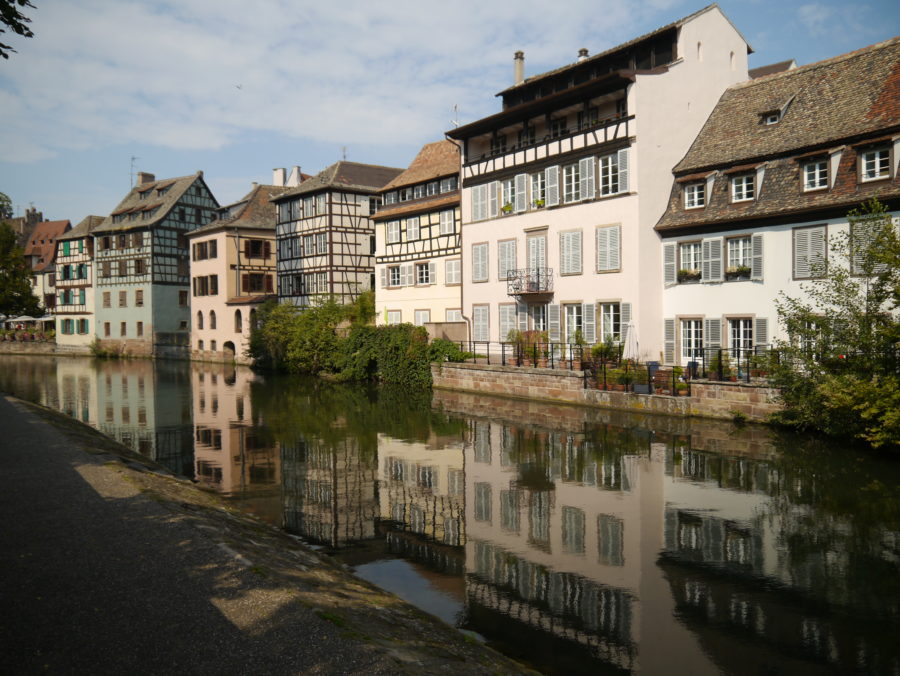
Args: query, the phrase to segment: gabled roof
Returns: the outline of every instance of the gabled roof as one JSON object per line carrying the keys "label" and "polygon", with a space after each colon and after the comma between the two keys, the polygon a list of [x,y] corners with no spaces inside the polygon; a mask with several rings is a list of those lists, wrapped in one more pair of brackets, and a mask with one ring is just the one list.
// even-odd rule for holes
{"label": "gabled roof", "polygon": [[386,191],[432,180],[437,178],[455,175],[459,173],[460,167],[460,154],[458,145],[448,140],[443,140],[427,144],[421,149],[409,167],[384,186],[381,191]]}
{"label": "gabled roof", "polygon": [[297,187],[291,189],[273,198],[276,202],[286,198],[298,195],[312,193],[332,187],[344,190],[354,190],[362,192],[376,192],[402,172],[402,169],[344,161],[339,161],[320,172],[311,178],[304,181]]}
{"label": "gabled roof", "polygon": [[[701,131],[684,158],[674,169],[676,175],[713,167],[727,166],[819,146],[826,147],[881,130],[887,132],[900,126],[900,36],[841,56],[734,85],[725,91]],[[778,124],[765,125],[761,118],[763,113],[781,108],[788,104]]]}
{"label": "gabled roof", "polygon": [[270,201],[274,198],[289,189],[288,188],[269,185],[255,185],[250,192],[239,200],[221,208],[219,217],[207,224],[188,233],[188,237],[200,234],[205,234],[223,228],[243,227],[257,229],[275,229],[275,208]]}
{"label": "gabled roof", "polygon": [[61,236],[56,239],[59,241],[77,239],[92,233],[104,220],[104,216],[88,215],[73,228]]}
{"label": "gabled roof", "polygon": [[[159,180],[134,186],[129,193],[93,232],[95,234],[140,228],[151,226],[161,221],[165,218],[191,185],[198,180],[203,181],[203,172],[199,171],[195,174],[182,177]],[[136,222],[125,220],[119,223],[113,223],[113,216],[136,211],[146,211],[156,207],[160,208],[153,218]],[[169,188],[164,194],[160,195],[155,191]],[[142,199],[141,195],[151,190],[151,194]],[[210,191],[210,197],[215,201]]]}
{"label": "gabled roof", "polygon": [[64,233],[71,228],[70,220],[59,220],[57,221],[45,221],[37,224],[31,234],[26,244],[25,251],[26,256],[36,257],[32,269],[36,271],[42,271],[53,263],[55,259],[57,239]]}

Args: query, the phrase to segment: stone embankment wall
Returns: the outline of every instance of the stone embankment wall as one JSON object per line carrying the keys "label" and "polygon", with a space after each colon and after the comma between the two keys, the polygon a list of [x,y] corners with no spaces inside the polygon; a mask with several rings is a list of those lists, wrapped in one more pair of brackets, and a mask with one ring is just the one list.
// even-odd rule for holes
{"label": "stone embankment wall", "polygon": [[12,341],[0,341],[0,354],[56,355],[86,355],[91,353],[88,346],[61,345],[51,342],[25,341],[26,342]]}
{"label": "stone embankment wall", "polygon": [[646,395],[584,388],[584,372],[549,369],[462,363],[445,363],[432,365],[432,375],[435,388],[550,402],[592,406],[615,410],[681,416],[695,416],[731,419],[739,412],[750,420],[762,422],[781,407],[776,401],[777,389],[745,383],[692,383],[691,396]]}

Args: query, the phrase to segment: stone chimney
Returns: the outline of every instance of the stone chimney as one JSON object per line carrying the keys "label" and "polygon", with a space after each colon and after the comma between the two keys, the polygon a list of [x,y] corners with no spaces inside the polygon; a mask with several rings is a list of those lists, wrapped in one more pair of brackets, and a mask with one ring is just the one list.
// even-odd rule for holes
{"label": "stone chimney", "polygon": [[587,59],[589,55],[589,52],[587,48],[580,48],[578,52],[578,62],[581,62]]}
{"label": "stone chimney", "polygon": [[136,181],[137,185],[141,185],[154,182],[156,180],[154,174],[145,172],[137,172]]}
{"label": "stone chimney", "polygon": [[272,182],[273,186],[278,187],[285,187],[285,182],[286,170],[283,168],[274,168],[273,171],[273,178]]}
{"label": "stone chimney", "polygon": [[514,85],[519,85],[523,83],[524,79],[524,51],[516,51],[514,55]]}

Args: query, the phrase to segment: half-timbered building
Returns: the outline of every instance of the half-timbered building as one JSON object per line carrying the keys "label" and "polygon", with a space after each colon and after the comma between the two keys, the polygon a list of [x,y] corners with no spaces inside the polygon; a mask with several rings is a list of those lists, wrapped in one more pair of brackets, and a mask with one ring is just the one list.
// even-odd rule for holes
{"label": "half-timbered building", "polygon": [[189,349],[190,329],[190,287],[187,233],[211,221],[215,216],[218,204],[204,181],[202,172],[179,178],[156,180],[154,175],[140,172],[137,184],[94,232],[96,334],[101,346],[134,354],[159,355],[186,355]]}
{"label": "half-timbered building", "polygon": [[378,207],[378,191],[403,170],[395,168],[341,161],[273,199],[277,207],[277,293],[280,301],[303,307],[309,306],[316,297],[332,296],[340,303],[352,302],[361,292],[375,289],[374,272],[375,234],[371,219]]}
{"label": "half-timbered building", "polygon": [[70,220],[40,221],[34,228],[24,248],[24,254],[32,270],[32,290],[47,313],[53,313],[56,303],[56,270],[55,263],[57,251],[57,239],[72,228]]}
{"label": "half-timbered building", "polygon": [[57,238],[56,263],[56,287],[57,299],[55,311],[56,319],[56,343],[61,347],[86,350],[94,337],[94,291],[93,252],[94,242],[91,234],[105,219],[101,216],[89,215],[73,228]]}
{"label": "half-timbered building", "polygon": [[687,17],[592,57],[582,48],[575,63],[525,79],[523,53],[515,54],[515,85],[499,93],[503,111],[449,131],[446,135],[462,143],[463,312],[475,340],[505,340],[511,328],[547,330],[552,341],[573,341],[582,336],[588,343],[608,337],[622,341],[631,322],[636,328],[642,356],[656,357],[660,348],[661,274],[658,263],[659,240],[653,228],[666,206],[671,179],[670,168],[681,159],[726,86],[747,79],[748,44],[715,4]]}
{"label": "half-timbered building", "polygon": [[191,253],[191,351],[193,358],[204,359],[246,361],[251,327],[255,319],[256,307],[267,299],[275,298],[275,208],[270,200],[286,188],[256,184],[241,200],[220,208],[216,219],[188,234]]}
{"label": "half-timbered building", "polygon": [[455,142],[444,140],[423,147],[408,169],[387,184],[380,193],[382,204],[374,218],[376,237],[375,277],[379,280],[376,292],[376,324],[412,323],[421,326],[434,323],[462,323],[461,290],[461,261],[459,191],[458,185],[459,151]]}
{"label": "half-timbered building", "polygon": [[[727,349],[737,358],[744,351],[755,351],[786,335],[777,322],[776,301],[780,293],[802,299],[804,282],[824,276],[837,261],[829,253],[828,240],[850,228],[846,213],[870,198],[879,198],[896,216],[900,211],[900,97],[900,37],[855,52],[734,85],[725,92],[685,157],[675,167],[668,208],[655,227],[662,239],[663,307],[664,358],[667,363],[684,363],[700,359],[708,349]],[[866,241],[865,231],[851,231],[851,242]]]}

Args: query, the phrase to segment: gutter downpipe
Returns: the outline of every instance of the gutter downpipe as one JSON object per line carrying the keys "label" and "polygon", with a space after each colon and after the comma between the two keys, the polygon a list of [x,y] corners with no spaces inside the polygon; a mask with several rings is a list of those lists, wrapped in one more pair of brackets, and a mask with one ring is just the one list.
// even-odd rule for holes
{"label": "gutter downpipe", "polygon": [[459,235],[460,241],[460,296],[461,316],[466,324],[468,341],[471,345],[472,333],[472,328],[471,319],[465,314],[464,293],[464,282],[463,251],[463,237],[462,233],[463,219],[462,194],[463,194],[462,175],[463,149],[463,144],[455,139],[450,138],[445,132],[445,138],[459,147],[460,153],[459,188],[460,200],[460,231]]}

